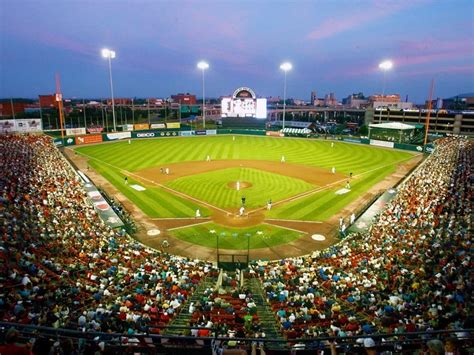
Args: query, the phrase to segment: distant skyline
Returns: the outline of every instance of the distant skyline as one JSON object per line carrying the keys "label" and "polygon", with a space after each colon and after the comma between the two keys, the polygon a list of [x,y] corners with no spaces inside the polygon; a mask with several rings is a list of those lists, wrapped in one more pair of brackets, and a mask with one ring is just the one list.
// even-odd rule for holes
{"label": "distant skyline", "polygon": [[55,92],[55,72],[60,73],[63,97],[110,97],[107,61],[101,57],[101,48],[113,49],[118,56],[112,60],[115,97],[168,97],[179,92],[189,92],[201,97],[201,71],[195,67],[198,61],[205,60],[211,65],[206,71],[206,98],[228,95],[241,86],[251,87],[259,96],[283,96],[284,73],[278,68],[283,61],[290,61],[294,67],[287,75],[287,97],[309,100],[311,91],[316,91],[319,98],[333,91],[338,100],[360,91],[367,95],[382,93],[383,74],[377,66],[383,59],[392,59],[395,67],[386,73],[385,94],[398,93],[404,101],[407,94],[410,101],[420,103],[427,100],[431,79],[435,80],[435,97],[446,97],[474,91],[474,2],[470,0],[439,1],[435,0],[406,0],[262,1],[151,1],[126,1],[2,0],[0,4],[0,98],[17,97],[36,98],[38,94],[49,94]]}

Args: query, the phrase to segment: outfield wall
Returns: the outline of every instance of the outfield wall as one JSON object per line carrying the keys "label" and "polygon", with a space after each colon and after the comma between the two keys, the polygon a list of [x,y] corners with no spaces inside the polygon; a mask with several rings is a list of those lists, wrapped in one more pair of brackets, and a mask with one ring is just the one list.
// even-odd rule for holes
{"label": "outfield wall", "polygon": [[[54,138],[54,144],[57,146],[62,146],[81,145],[127,139],[138,139],[155,138],[178,137],[205,136],[218,135],[230,135],[234,134],[241,135],[269,136],[278,137],[285,137],[285,134],[270,130],[254,129],[228,129],[192,130],[178,129],[180,130],[161,129],[157,130],[145,130],[83,135],[61,138]],[[366,138],[348,137],[337,137],[335,140],[351,143],[365,144],[370,145],[403,150],[430,153],[434,150],[434,146],[430,143],[425,146],[381,141],[377,140],[370,140]],[[318,135],[313,137],[306,137],[291,136],[292,138],[323,139]]]}

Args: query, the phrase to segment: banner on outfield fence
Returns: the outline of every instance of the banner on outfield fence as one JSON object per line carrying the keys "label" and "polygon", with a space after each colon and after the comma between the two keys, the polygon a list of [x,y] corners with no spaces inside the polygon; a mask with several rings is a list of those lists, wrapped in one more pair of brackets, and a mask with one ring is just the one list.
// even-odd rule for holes
{"label": "banner on outfield fence", "polygon": [[86,129],[84,128],[69,128],[71,129],[66,129],[66,134],[67,136],[76,135],[85,135],[86,133]]}
{"label": "banner on outfield fence", "polygon": [[106,134],[107,141],[108,140],[117,140],[131,138],[132,135],[131,132],[119,132],[117,133],[110,133]]}
{"label": "banner on outfield fence", "polygon": [[11,133],[15,132],[24,133],[29,133],[42,132],[42,123],[41,119],[37,119],[31,118],[33,119],[24,119],[4,120],[0,120],[0,133]]}
{"label": "banner on outfield fence", "polygon": [[284,134],[278,131],[266,131],[266,135],[269,136],[280,137],[284,137]]}
{"label": "banner on outfield fence", "polygon": [[181,136],[193,136],[193,131],[180,131],[179,134]]}
{"label": "banner on outfield fence", "polygon": [[90,133],[103,133],[101,132],[105,129],[102,127],[89,127],[91,128],[87,128],[87,132]]}
{"label": "banner on outfield fence", "polygon": [[383,147],[394,148],[394,142],[392,142],[376,140],[371,139],[370,141],[370,145],[379,146]]}
{"label": "banner on outfield fence", "polygon": [[97,134],[99,135],[93,135],[77,136],[75,139],[75,143],[78,145],[94,143],[99,143],[103,141],[103,138],[101,134]]}
{"label": "banner on outfield fence", "polygon": [[179,123],[181,122],[170,122],[166,123],[166,128],[171,129],[179,129],[181,124]]}
{"label": "banner on outfield fence", "polygon": [[343,138],[342,140],[346,142],[357,143],[361,143],[361,140],[360,139],[352,138]]}
{"label": "banner on outfield fence", "polygon": [[134,125],[132,124],[124,124],[126,125],[122,125],[118,126],[121,130],[122,131],[133,131],[134,127]]}
{"label": "banner on outfield fence", "polygon": [[75,139],[72,137],[68,137],[70,138],[65,138],[64,140],[64,144],[67,146],[74,145],[75,143]]}
{"label": "banner on outfield fence", "polygon": [[22,133],[27,133],[42,132],[42,124],[41,119],[16,119],[16,131]]}
{"label": "banner on outfield fence", "polygon": [[156,124],[151,124],[150,128],[153,129],[165,129],[166,127],[167,126],[163,123],[154,123]]}
{"label": "banner on outfield fence", "polygon": [[196,130],[195,133],[195,135],[206,135],[206,130]]}
{"label": "banner on outfield fence", "polygon": [[167,131],[169,132],[161,132],[160,131],[159,136],[163,137],[178,136],[179,134],[179,132],[171,131],[173,132]]}
{"label": "banner on outfield fence", "polygon": [[217,130],[206,130],[206,135],[215,135],[217,134]]}
{"label": "banner on outfield fence", "polygon": [[137,133],[133,132],[132,136],[135,138],[151,138],[155,137],[155,132],[147,132]]}
{"label": "banner on outfield fence", "polygon": [[149,128],[149,124],[145,123],[141,123],[143,124],[135,124],[133,128],[135,129],[133,130],[148,130]]}
{"label": "banner on outfield fence", "polygon": [[55,138],[54,140],[53,138],[53,144],[58,147],[63,146],[63,139],[59,138]]}

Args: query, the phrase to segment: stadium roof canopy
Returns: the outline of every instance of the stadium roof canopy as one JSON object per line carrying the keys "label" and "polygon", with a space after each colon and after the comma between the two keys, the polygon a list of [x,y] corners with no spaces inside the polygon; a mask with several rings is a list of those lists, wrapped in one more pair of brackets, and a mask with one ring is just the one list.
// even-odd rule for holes
{"label": "stadium roof canopy", "polygon": [[401,130],[411,130],[417,128],[421,128],[417,126],[419,125],[411,125],[398,122],[387,122],[389,123],[371,124],[368,126],[371,128],[392,129]]}

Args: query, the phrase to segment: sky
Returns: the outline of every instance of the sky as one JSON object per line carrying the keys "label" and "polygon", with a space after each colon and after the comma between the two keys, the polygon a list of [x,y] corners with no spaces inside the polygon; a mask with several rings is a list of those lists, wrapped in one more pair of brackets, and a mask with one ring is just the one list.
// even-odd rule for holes
{"label": "sky", "polygon": [[[106,47],[116,51],[116,58],[112,60],[112,68],[115,97],[168,97],[179,92],[190,92],[202,98],[202,72],[195,66],[199,60],[206,60],[210,67],[205,72],[205,97],[229,96],[237,87],[248,86],[260,96],[283,96],[284,74],[279,67],[282,62],[290,61],[294,68],[287,73],[287,97],[309,100],[311,91],[316,91],[319,98],[333,91],[339,100],[353,93],[362,92],[366,95],[378,93],[397,93],[418,104],[427,99],[432,78],[435,83],[434,97],[451,97],[461,93],[474,92],[474,0],[315,0],[307,1],[253,0],[188,1],[58,0],[0,0],[0,98],[15,97],[34,97],[55,92],[55,74],[59,72],[63,97],[93,98],[110,96],[108,63],[101,55],[101,49]],[[377,66],[383,59],[392,59],[395,67],[384,74]]]}

